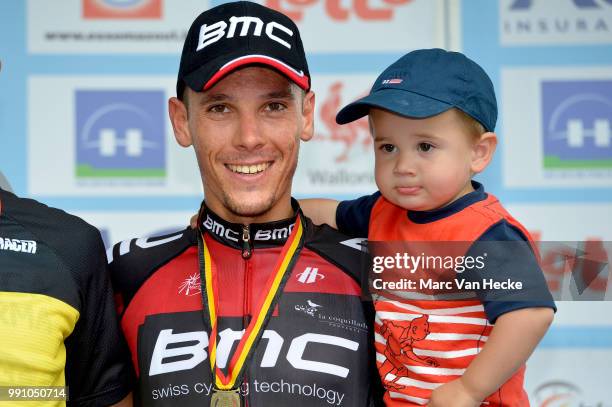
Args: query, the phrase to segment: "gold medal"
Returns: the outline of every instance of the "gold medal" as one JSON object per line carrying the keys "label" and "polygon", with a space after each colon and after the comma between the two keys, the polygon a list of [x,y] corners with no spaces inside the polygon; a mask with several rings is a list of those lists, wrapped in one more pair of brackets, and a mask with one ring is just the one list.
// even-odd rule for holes
{"label": "gold medal", "polygon": [[240,407],[241,403],[239,391],[238,389],[226,390],[221,390],[214,387],[211,399],[210,407]]}

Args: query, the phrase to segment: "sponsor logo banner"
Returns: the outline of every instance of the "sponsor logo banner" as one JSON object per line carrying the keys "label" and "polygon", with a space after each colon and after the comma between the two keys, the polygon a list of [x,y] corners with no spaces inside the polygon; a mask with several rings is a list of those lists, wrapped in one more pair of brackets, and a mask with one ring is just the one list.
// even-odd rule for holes
{"label": "sponsor logo banner", "polygon": [[165,91],[161,90],[119,91],[76,90],[75,98],[76,108],[76,178],[105,178],[109,179],[129,177],[134,178],[165,178],[166,173],[165,166],[166,146],[164,120]]}
{"label": "sponsor logo banner", "polygon": [[502,71],[503,158],[504,180],[508,187],[602,187],[612,185],[612,68],[506,69]]}
{"label": "sponsor logo banner", "polygon": [[172,0],[64,0],[50,4],[47,0],[27,0],[28,52],[35,53],[89,54],[96,53],[174,53],[179,54],[190,23],[200,13],[210,6],[208,1],[196,0],[180,0],[180,7]]}
{"label": "sponsor logo banner", "polygon": [[549,169],[571,169],[575,170],[588,169],[612,169],[612,133],[611,129],[612,117],[612,80],[602,81],[581,80],[583,81],[542,81],[542,116],[544,168]]}
{"label": "sponsor logo banner", "polygon": [[608,0],[502,0],[500,4],[500,37],[502,45],[542,45],[593,44],[607,44],[612,43],[612,1]]}
{"label": "sponsor logo banner", "polygon": [[298,25],[307,52],[405,52],[410,49],[437,47],[442,47],[448,25],[444,24],[447,11],[445,2],[426,0],[265,0],[259,2],[282,12],[294,20]]}
{"label": "sponsor logo banner", "polygon": [[179,148],[174,139],[167,112],[167,98],[174,93],[174,77],[96,77],[34,76],[29,79],[29,116],[28,137],[29,191],[35,195],[60,196],[94,196],[113,195],[130,196],[153,195],[201,195],[201,183],[193,150]]}
{"label": "sponsor logo banner", "polygon": [[[180,8],[172,0],[65,0],[55,3],[50,8],[47,0],[28,0],[28,47],[30,53],[172,53],[179,54],[189,25],[198,14],[219,3],[197,0],[180,0]],[[451,37],[447,22],[450,14],[444,1],[416,0],[262,0],[258,2],[286,13],[298,24],[307,52],[402,52],[417,48],[443,47],[445,39]]]}
{"label": "sponsor logo banner", "polygon": [[162,16],[162,0],[82,0],[83,19],[160,19]]}
{"label": "sponsor logo banner", "polygon": [[315,134],[313,139],[301,146],[299,165],[294,179],[293,190],[295,194],[309,195],[360,194],[372,193],[377,189],[374,180],[374,157],[372,149],[372,140],[366,118],[341,126],[335,123],[336,113],[345,105],[358,98],[367,94],[376,76],[377,75],[355,75],[333,76],[318,75],[313,78],[313,88],[317,96],[315,116]]}

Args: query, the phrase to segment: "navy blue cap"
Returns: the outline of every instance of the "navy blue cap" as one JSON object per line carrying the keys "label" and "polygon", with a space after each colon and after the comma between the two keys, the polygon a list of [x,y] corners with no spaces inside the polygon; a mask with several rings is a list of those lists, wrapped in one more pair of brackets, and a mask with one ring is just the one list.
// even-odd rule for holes
{"label": "navy blue cap", "polygon": [[493,85],[489,77],[481,67],[461,53],[437,49],[424,49],[411,52],[403,56],[387,68],[376,80],[369,94],[341,109],[335,118],[338,124],[348,123],[367,115],[372,107],[384,109],[402,116],[417,118],[426,118],[439,114],[452,108],[458,108],[482,124],[487,131],[494,131],[497,115],[497,105]]}

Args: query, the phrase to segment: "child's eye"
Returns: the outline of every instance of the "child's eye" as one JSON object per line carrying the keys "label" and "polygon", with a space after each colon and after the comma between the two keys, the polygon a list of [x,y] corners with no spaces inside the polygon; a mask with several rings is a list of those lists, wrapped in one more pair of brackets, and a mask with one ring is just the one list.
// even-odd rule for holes
{"label": "child's eye", "polygon": [[424,152],[428,152],[435,147],[431,144],[426,142],[423,142],[418,144],[418,150]]}
{"label": "child's eye", "polygon": [[396,151],[397,147],[392,144],[382,144],[379,148],[385,152],[386,152],[390,153]]}

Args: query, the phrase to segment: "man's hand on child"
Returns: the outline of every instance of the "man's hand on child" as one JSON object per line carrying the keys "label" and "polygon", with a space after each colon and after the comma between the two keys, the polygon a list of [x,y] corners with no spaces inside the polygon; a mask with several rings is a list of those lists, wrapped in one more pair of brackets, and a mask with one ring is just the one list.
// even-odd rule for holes
{"label": "man's hand on child", "polygon": [[476,399],[471,393],[460,378],[444,384],[433,391],[430,399],[426,407],[477,407],[481,405],[481,400]]}

